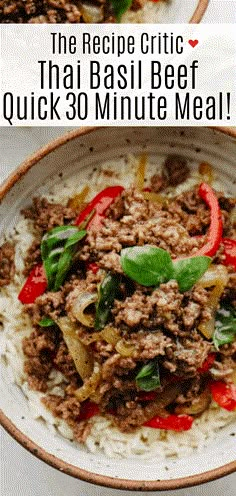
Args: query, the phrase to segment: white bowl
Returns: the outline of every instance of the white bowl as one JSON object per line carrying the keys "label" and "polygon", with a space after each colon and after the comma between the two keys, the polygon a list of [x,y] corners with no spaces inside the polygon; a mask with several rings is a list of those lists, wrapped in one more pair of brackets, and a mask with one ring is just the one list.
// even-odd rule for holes
{"label": "white bowl", "polygon": [[[0,234],[8,231],[17,223],[20,209],[25,206],[34,195],[37,188],[51,184],[61,171],[67,177],[100,163],[108,159],[115,159],[130,152],[140,154],[143,150],[151,156],[155,156],[160,163],[167,154],[174,152],[186,156],[191,166],[196,166],[202,161],[207,161],[213,164],[225,186],[235,194],[236,188],[236,131],[216,130],[201,127],[197,128],[128,128],[89,128],[73,131],[49,144],[23,163],[9,178],[0,189],[0,213],[1,223]],[[28,401],[20,388],[11,381],[6,361],[2,359],[0,366],[1,374],[0,397],[0,421],[12,436],[35,455],[63,472],[90,482],[121,489],[147,490],[175,489],[209,481],[230,473],[236,470],[236,437],[232,436],[236,426],[225,427],[203,451],[178,460],[169,459],[162,463],[151,460],[146,461],[134,459],[109,459],[103,454],[92,454],[65,439],[58,434],[53,435],[42,421],[35,420],[29,410]]]}
{"label": "white bowl", "polygon": [[168,0],[165,2],[158,2],[158,4],[151,4],[149,7],[145,6],[144,11],[140,10],[134,14],[132,11],[127,13],[123,17],[122,22],[129,22],[133,20],[135,15],[135,22],[162,23],[168,24],[177,23],[199,23],[202,19],[207,8],[210,0]]}

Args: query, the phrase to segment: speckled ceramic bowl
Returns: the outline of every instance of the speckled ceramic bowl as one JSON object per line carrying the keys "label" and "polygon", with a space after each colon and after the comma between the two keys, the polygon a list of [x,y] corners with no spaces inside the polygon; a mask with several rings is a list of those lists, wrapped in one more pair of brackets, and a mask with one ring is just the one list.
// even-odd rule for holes
{"label": "speckled ceramic bowl", "polygon": [[202,19],[209,4],[209,0],[169,0],[166,2],[160,2],[160,5],[158,5],[157,18],[148,22],[155,22],[168,24],[169,23],[199,23]]}
{"label": "speckled ceramic bowl", "polygon": [[[49,144],[23,163],[8,179],[0,189],[0,204],[1,232],[11,229],[17,221],[20,208],[28,203],[29,199],[43,183],[50,184],[54,177],[63,172],[65,176],[70,176],[109,159],[115,159],[130,152],[140,154],[144,150],[160,164],[168,153],[180,153],[188,159],[190,166],[194,167],[201,161],[207,161],[213,164],[225,186],[235,193],[236,185],[236,129],[187,128],[120,128],[88,128],[73,131]],[[65,439],[59,435],[54,435],[49,431],[44,423],[34,420],[29,411],[27,399],[19,387],[11,383],[6,362],[1,360],[0,404],[1,408],[0,421],[9,433],[32,453],[59,470],[73,476],[90,482],[115,488],[135,490],[155,490],[174,489],[198,484],[218,478],[236,470],[236,438],[231,435],[235,433],[235,426],[225,427],[203,451],[179,460],[168,459],[163,463],[157,463],[154,459],[146,462],[135,459],[109,459],[102,453],[92,454]]]}

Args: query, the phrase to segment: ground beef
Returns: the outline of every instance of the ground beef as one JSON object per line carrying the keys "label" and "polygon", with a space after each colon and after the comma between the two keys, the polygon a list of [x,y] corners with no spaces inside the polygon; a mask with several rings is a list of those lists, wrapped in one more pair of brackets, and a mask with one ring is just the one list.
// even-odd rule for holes
{"label": "ground beef", "polygon": [[15,255],[15,249],[13,244],[9,242],[5,242],[0,248],[0,287],[3,286],[8,285],[13,279],[15,272],[15,261],[14,263]]}
{"label": "ground beef", "polygon": [[63,291],[56,292],[47,292],[37,298],[33,304],[28,304],[26,307],[26,312],[30,315],[33,325],[37,325],[45,317],[49,317],[55,320],[64,310],[65,303]]}
{"label": "ground beef", "polygon": [[27,377],[30,388],[36,390],[44,392],[47,390],[47,382],[51,371],[53,367],[53,363],[52,359],[56,352],[59,342],[57,330],[51,328],[49,332],[40,328],[36,328],[28,338],[24,338],[22,346],[23,346],[23,352],[28,359],[25,361],[24,370],[27,375]]}
{"label": "ground beef", "polygon": [[163,175],[159,174],[154,174],[151,178],[150,183],[151,187],[151,191],[158,193],[166,187],[168,183],[167,182],[166,178]]}
{"label": "ground beef", "polygon": [[28,276],[33,267],[38,264],[41,263],[40,241],[36,240],[35,240],[30,247],[27,252],[27,254],[24,260],[24,268],[23,275]]}
{"label": "ground beef", "polygon": [[165,335],[162,331],[152,332],[147,332],[141,331],[138,333],[132,333],[128,341],[130,345],[135,347],[135,357],[138,361],[142,361],[151,360],[154,358],[166,355],[170,349],[174,350],[176,347],[175,341],[170,337]]}
{"label": "ground beef", "polygon": [[138,289],[130,296],[123,301],[116,300],[112,312],[114,316],[116,326],[125,325],[130,328],[134,328],[141,325],[148,329],[163,328],[177,336],[181,336],[188,335],[190,330],[196,327],[200,319],[209,319],[211,315],[205,312],[205,306],[207,302],[207,291],[202,288],[196,286],[190,291],[184,294],[179,292],[178,283],[172,280],[167,283],[162,284],[149,295],[144,294],[142,290]]}
{"label": "ground beef", "polygon": [[[209,353],[211,348],[211,344],[198,334],[196,332],[193,337],[187,338],[183,338],[177,341],[176,349],[174,353],[173,352],[173,357],[170,363],[171,372],[173,372],[177,375],[181,377],[182,376],[191,377],[195,375],[197,371],[202,365],[206,359]],[[168,369],[168,360],[163,361],[163,366]],[[173,370],[173,366],[177,366],[175,370]]]}
{"label": "ground beef", "polygon": [[143,7],[146,2],[146,0],[133,0],[131,9],[135,11],[138,10]]}
{"label": "ground beef", "polygon": [[101,267],[108,268],[111,264],[111,258],[115,259],[115,263],[119,268],[119,258],[115,257],[115,253],[119,253],[122,248],[137,245],[151,244],[167,250],[174,256],[188,254],[195,251],[202,243],[202,239],[191,237],[186,228],[176,222],[176,215],[172,211],[170,207],[168,212],[165,207],[144,200],[142,194],[131,188],[124,191],[121,196],[114,204],[108,213],[108,218],[104,219],[104,226],[97,230],[90,230],[87,236],[83,247],[79,256],[81,260],[87,260],[91,257],[96,260]]}
{"label": "ground beef", "polygon": [[150,180],[151,190],[156,193],[163,190],[169,186],[175,186],[185,181],[188,177],[190,173],[190,170],[187,164],[187,160],[183,157],[176,155],[169,155],[166,159],[162,167],[161,173],[153,175]]}
{"label": "ground beef", "polygon": [[73,223],[76,218],[78,214],[78,211],[72,209],[59,204],[47,202],[49,201],[45,198],[34,198],[32,207],[23,210],[22,212],[25,217],[34,220],[34,228],[41,234],[48,231],[53,228],[61,225]]}
{"label": "ground beef", "polygon": [[223,295],[222,300],[236,308],[236,274],[233,268],[229,270],[229,280],[226,287]]}
{"label": "ground beef", "polygon": [[162,173],[164,178],[165,178],[168,186],[175,186],[185,181],[188,177],[190,173],[190,170],[187,164],[187,160],[183,157],[178,155],[171,155],[169,156],[168,156],[164,163],[163,169]]}

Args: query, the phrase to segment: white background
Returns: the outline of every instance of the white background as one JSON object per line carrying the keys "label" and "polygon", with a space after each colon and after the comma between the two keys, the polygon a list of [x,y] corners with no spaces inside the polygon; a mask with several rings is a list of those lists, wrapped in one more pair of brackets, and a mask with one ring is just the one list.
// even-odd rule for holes
{"label": "white background", "polygon": [[[71,478],[47,466],[27,452],[6,434],[4,430],[0,430],[0,496],[116,496],[130,496],[130,492],[107,489],[90,485]],[[18,128],[12,129],[0,129],[0,182],[8,175],[10,171],[28,155],[54,137],[66,131],[62,128],[46,129]],[[167,496],[234,496],[236,492],[236,473],[221,480],[193,488],[167,492],[155,493],[132,493],[137,495],[150,496],[154,495]],[[217,0],[212,0],[204,22],[219,22]],[[232,6],[232,2],[226,1],[224,13],[221,17],[220,22],[233,22],[232,15]]]}
{"label": "white background", "polygon": [[[97,25],[82,25],[79,31],[76,26],[63,25],[42,25],[34,26],[29,24],[22,29],[21,25],[2,26],[1,31],[1,64],[0,126],[40,126],[51,125],[56,126],[79,125],[133,126],[142,124],[146,126],[168,125],[194,126],[205,125],[236,126],[236,73],[235,69],[236,49],[236,39],[235,24],[159,24],[157,29],[155,24],[139,24],[133,25],[131,34],[129,24],[120,24],[116,26],[114,55],[108,50],[89,49],[83,42],[84,37],[113,39],[114,31],[113,24]],[[52,52],[52,31],[56,39],[62,34],[67,40],[72,34],[76,39],[76,53],[71,55],[67,53],[58,54],[58,41],[55,56]],[[133,36],[134,44],[130,53],[124,47],[120,56],[117,50],[117,42],[122,38],[126,41]],[[170,40],[180,36],[183,38],[181,54],[170,53]],[[163,37],[168,35],[167,54],[164,53]],[[219,9],[218,19],[222,22],[222,3],[216,2]],[[70,66],[73,70],[73,83],[68,79]],[[53,65],[52,82],[48,68],[49,63]],[[153,50],[149,40],[154,36],[155,40]],[[195,47],[190,46],[191,40],[198,40]],[[227,107],[227,96],[231,97],[230,108]],[[80,66],[81,77],[77,77],[77,70]],[[138,75],[142,81],[139,89],[138,85]],[[55,74],[57,69],[59,73],[58,82]],[[127,73],[123,82],[123,70]],[[215,113],[211,107],[215,101]],[[97,75],[97,63],[100,68]],[[223,109],[220,103],[222,97]]]}

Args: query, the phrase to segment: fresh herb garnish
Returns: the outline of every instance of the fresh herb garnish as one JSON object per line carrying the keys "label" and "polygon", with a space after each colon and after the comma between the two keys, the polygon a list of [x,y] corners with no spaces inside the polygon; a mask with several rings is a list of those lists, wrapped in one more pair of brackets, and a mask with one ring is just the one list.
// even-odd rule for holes
{"label": "fresh herb garnish", "polygon": [[48,317],[43,318],[39,323],[39,326],[44,327],[49,327],[53,325],[55,325],[55,324],[54,320]]}
{"label": "fresh herb garnish", "polygon": [[75,226],[60,226],[53,229],[44,235],[41,245],[41,254],[47,278],[49,291],[58,291],[63,283],[68,272],[72,264],[74,256],[77,250],[78,242],[86,236],[86,230],[80,230],[80,228]]}
{"label": "fresh herb garnish", "polygon": [[161,383],[160,382],[160,376],[158,363],[156,359],[149,361],[148,363],[144,365],[136,376],[136,383],[140,389],[141,389],[147,392],[152,391],[159,387],[160,387]]}
{"label": "fresh herb garnish", "polygon": [[205,256],[191,257],[176,261],[172,261],[170,255],[166,250],[149,245],[145,245],[141,247],[137,246],[126,248],[121,251],[121,263],[124,273],[131,279],[144,286],[157,286],[162,283],[173,279],[177,280],[181,292],[187,291],[200,279],[211,263],[211,258]]}
{"label": "fresh herb garnish", "polygon": [[121,263],[124,273],[133,280],[144,286],[156,286],[171,279],[173,271],[172,261],[169,253],[163,249],[148,245],[136,246],[130,248],[126,248],[121,251]]}
{"label": "fresh herb garnish", "polygon": [[189,290],[202,276],[206,272],[211,262],[211,258],[206,256],[195,256],[188,258],[176,261],[177,262],[173,261],[173,267],[174,269],[172,277],[173,279],[177,280],[179,287],[180,292],[184,292]]}
{"label": "fresh herb garnish", "polygon": [[101,330],[106,324],[109,317],[111,308],[113,304],[114,300],[119,294],[119,287],[120,277],[116,274],[108,273],[104,278],[99,288],[98,295],[98,299],[96,307],[95,323],[94,326],[96,330]]}
{"label": "fresh herb garnish", "polygon": [[111,0],[111,1],[113,8],[114,13],[118,22],[120,22],[122,16],[130,7],[132,3],[132,0]]}
{"label": "fresh herb garnish", "polygon": [[222,307],[217,311],[215,321],[215,330],[213,336],[213,343],[217,350],[219,349],[219,346],[233,342],[236,335],[236,309],[229,305],[225,305],[227,306]]}

